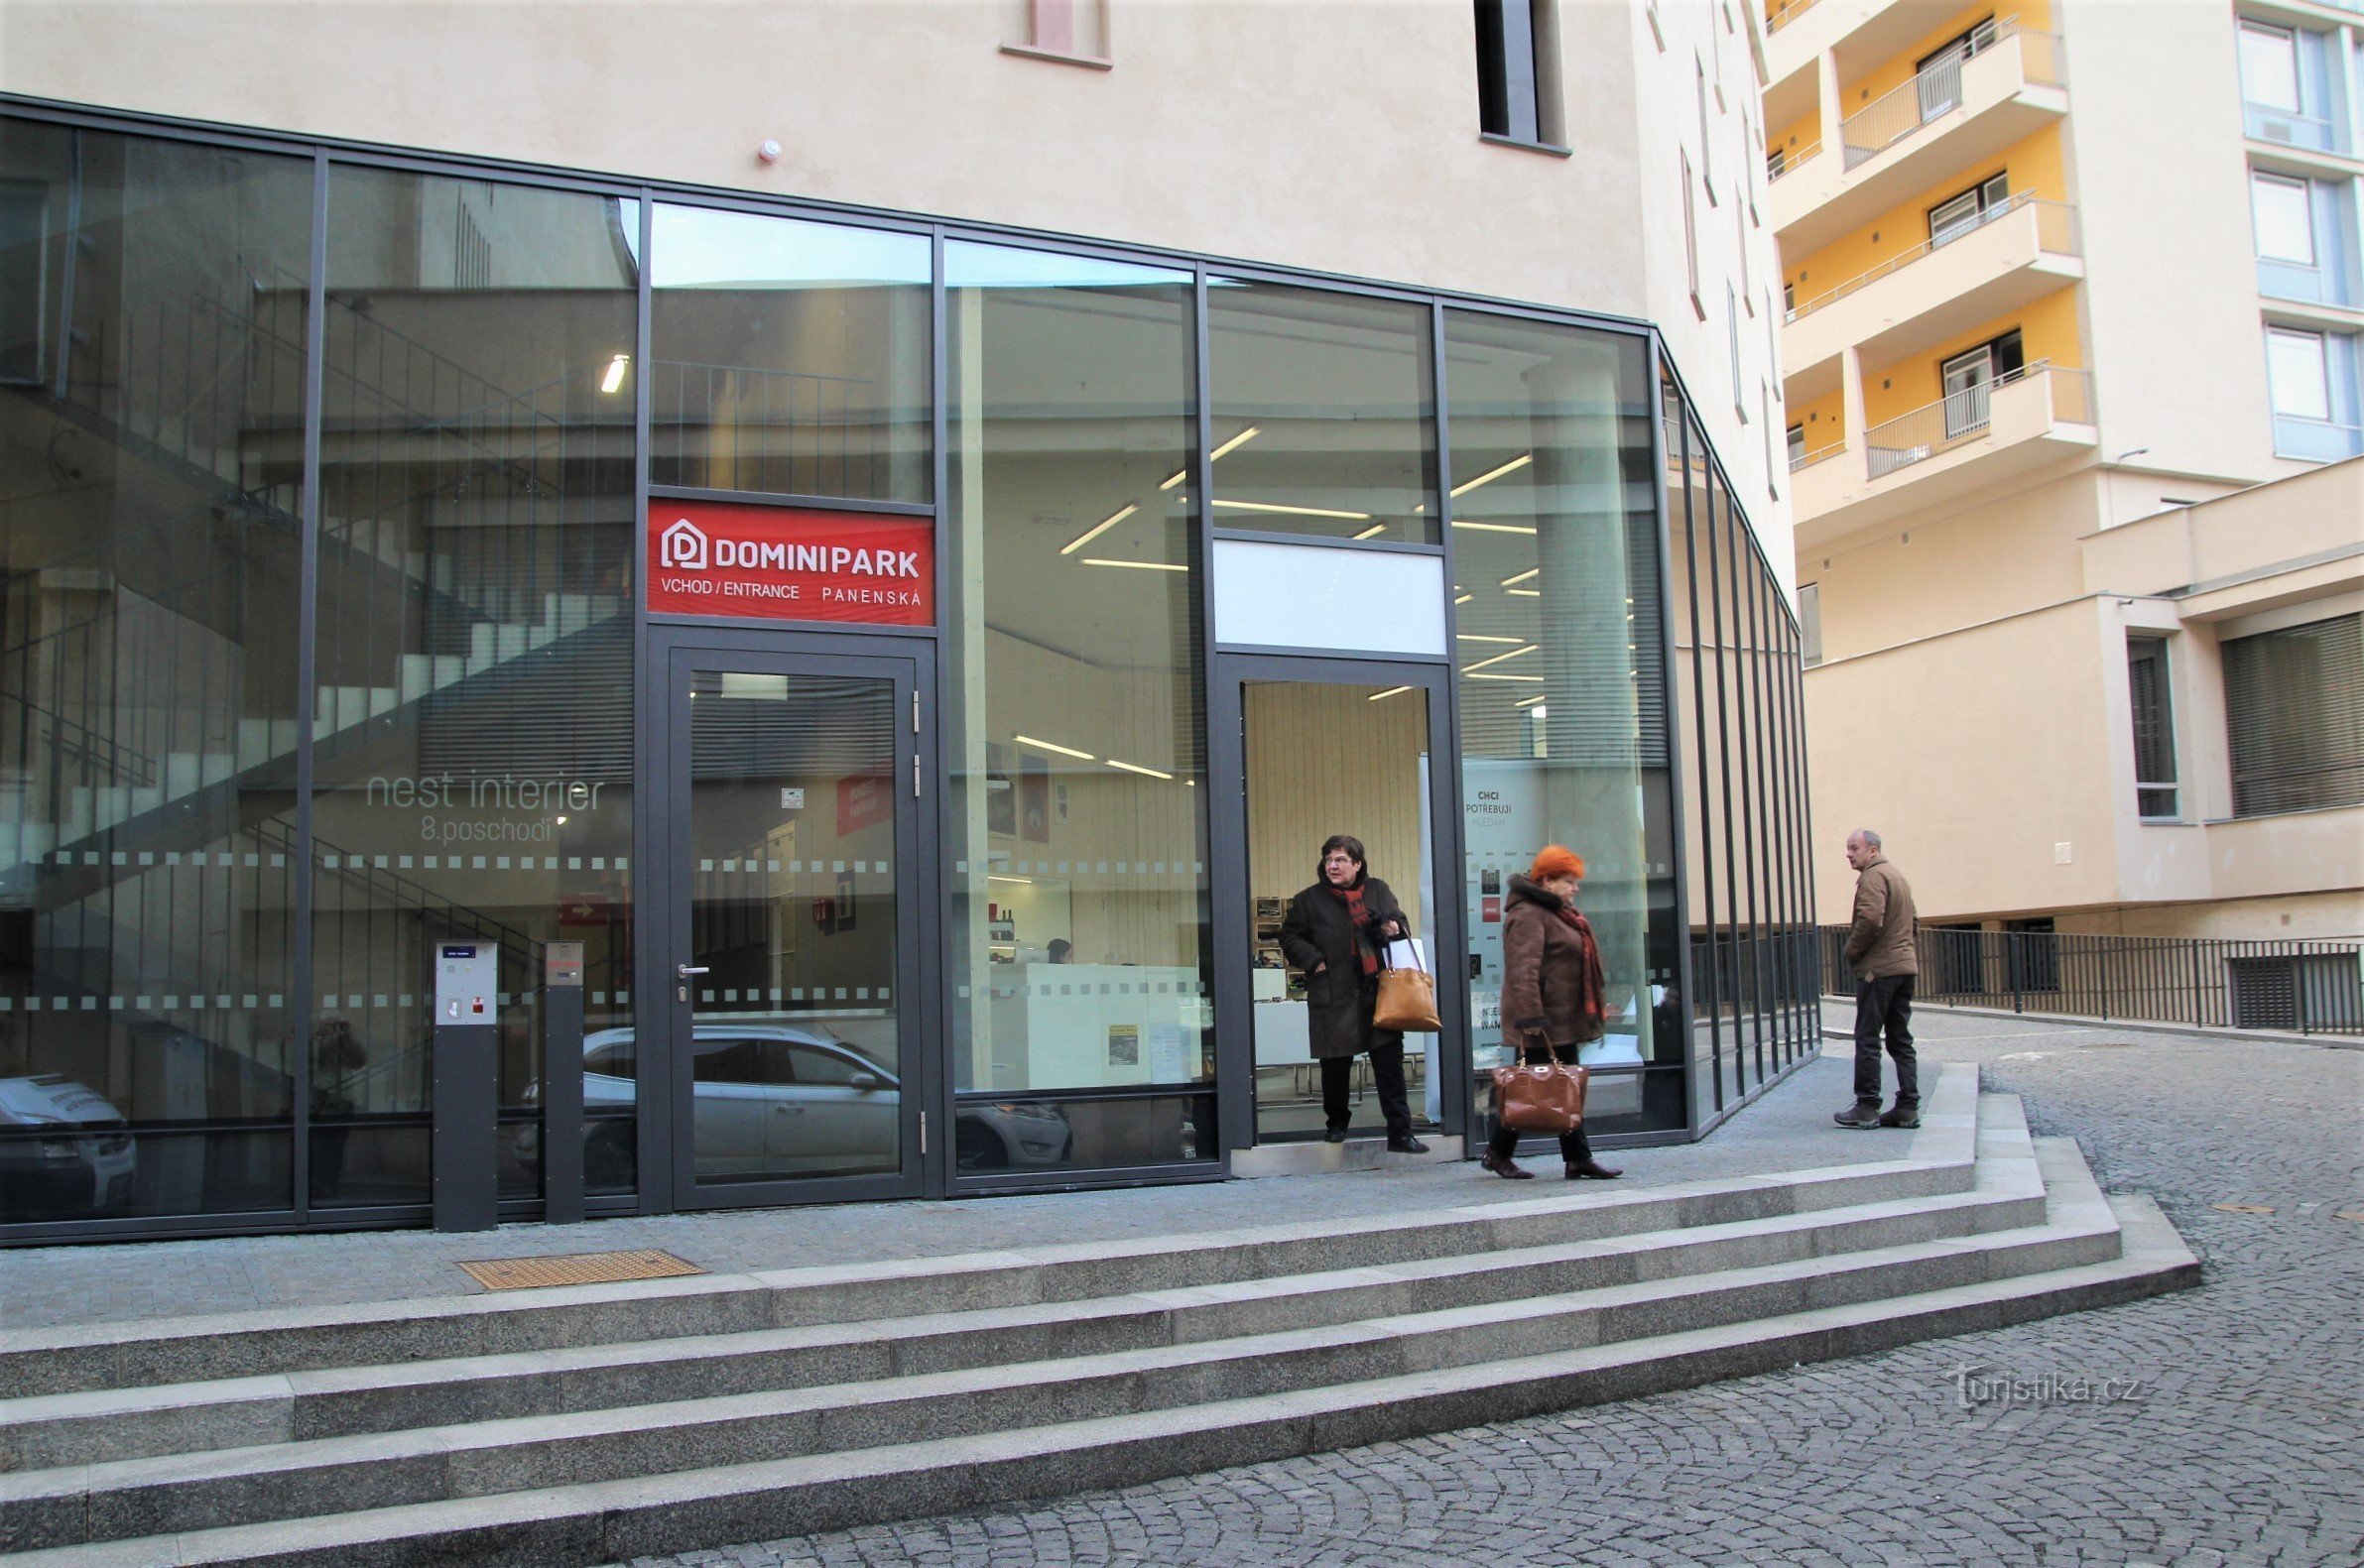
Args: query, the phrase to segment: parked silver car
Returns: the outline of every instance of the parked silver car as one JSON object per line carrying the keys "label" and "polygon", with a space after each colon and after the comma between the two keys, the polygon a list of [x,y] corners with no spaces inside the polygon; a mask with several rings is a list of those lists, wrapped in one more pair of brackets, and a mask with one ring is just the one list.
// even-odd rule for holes
{"label": "parked silver car", "polygon": [[0,1221],[87,1217],[118,1209],[130,1199],[137,1159],[136,1146],[117,1107],[83,1084],[54,1073],[0,1078],[0,1134],[13,1135],[0,1138]]}
{"label": "parked silver car", "polygon": [[[850,1044],[816,1029],[780,1024],[715,1022],[693,1025],[694,1166],[698,1180],[723,1181],[893,1170],[899,1166],[900,1082],[894,1073]],[[630,1185],[633,1166],[632,1122],[611,1116],[636,1104],[637,1048],[632,1028],[596,1030],[584,1039],[585,1180],[594,1189]],[[955,1156],[963,1170],[1060,1165],[1072,1150],[1072,1128],[1057,1106],[1013,1101],[959,1106],[955,1121]],[[536,1128],[526,1126],[516,1136],[517,1157],[531,1164],[539,1147]]]}

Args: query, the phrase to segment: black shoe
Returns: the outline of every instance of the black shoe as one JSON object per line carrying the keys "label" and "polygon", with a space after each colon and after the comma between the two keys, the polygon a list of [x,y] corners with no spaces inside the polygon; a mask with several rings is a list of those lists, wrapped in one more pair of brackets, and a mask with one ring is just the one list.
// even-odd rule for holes
{"label": "black shoe", "polygon": [[1430,1152],[1429,1146],[1415,1136],[1407,1135],[1400,1138],[1391,1136],[1387,1141],[1386,1146],[1387,1151],[1416,1154]]}
{"label": "black shoe", "polygon": [[1481,1157],[1482,1168],[1505,1179],[1532,1179],[1533,1173],[1517,1164],[1510,1155],[1497,1155],[1490,1150]]}
{"label": "black shoe", "polygon": [[1581,1178],[1604,1179],[1616,1179],[1622,1175],[1622,1168],[1608,1167],[1591,1158],[1565,1162],[1564,1173],[1566,1178],[1572,1180]]}
{"label": "black shoe", "polygon": [[1859,1100],[1849,1110],[1835,1114],[1833,1120],[1839,1126],[1854,1130],[1867,1130],[1877,1128],[1881,1121],[1881,1107],[1877,1099],[1866,1101]]}
{"label": "black shoe", "polygon": [[1343,1144],[1347,1139],[1347,1128],[1334,1126],[1325,1128],[1324,1137],[1324,1142],[1330,1144]]}
{"label": "black shoe", "polygon": [[1912,1130],[1921,1127],[1919,1102],[1908,1103],[1900,1100],[1896,1106],[1879,1117],[1878,1124],[1881,1128]]}

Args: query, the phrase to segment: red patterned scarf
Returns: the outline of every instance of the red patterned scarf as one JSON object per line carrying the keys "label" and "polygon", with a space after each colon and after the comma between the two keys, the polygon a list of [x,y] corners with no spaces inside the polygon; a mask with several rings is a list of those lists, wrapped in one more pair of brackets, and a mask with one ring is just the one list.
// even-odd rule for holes
{"label": "red patterned scarf", "polygon": [[1577,1001],[1579,1024],[1586,1039],[1597,1038],[1605,1027],[1605,976],[1596,940],[1588,921],[1569,902],[1560,901],[1555,913],[1577,932],[1583,956]]}
{"label": "red patterned scarf", "polygon": [[1355,949],[1359,957],[1361,972],[1366,976],[1375,976],[1379,969],[1379,956],[1364,933],[1370,917],[1365,903],[1363,884],[1359,882],[1350,887],[1342,888],[1325,883],[1326,890],[1345,905],[1350,923],[1355,931]]}

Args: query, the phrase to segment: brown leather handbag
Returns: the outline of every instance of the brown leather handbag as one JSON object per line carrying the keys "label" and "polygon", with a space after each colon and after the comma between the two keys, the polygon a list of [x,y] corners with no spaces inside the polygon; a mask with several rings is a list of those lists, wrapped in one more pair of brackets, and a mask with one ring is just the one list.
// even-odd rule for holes
{"label": "brown leather handbag", "polygon": [[1583,1065],[1518,1063],[1492,1069],[1500,1124],[1514,1131],[1560,1135],[1575,1130],[1582,1122],[1589,1072]]}
{"label": "brown leather handbag", "polygon": [[1374,1024],[1377,1028],[1408,1032],[1435,1032],[1442,1028],[1436,1005],[1433,977],[1423,968],[1390,967],[1381,972],[1374,1011]]}

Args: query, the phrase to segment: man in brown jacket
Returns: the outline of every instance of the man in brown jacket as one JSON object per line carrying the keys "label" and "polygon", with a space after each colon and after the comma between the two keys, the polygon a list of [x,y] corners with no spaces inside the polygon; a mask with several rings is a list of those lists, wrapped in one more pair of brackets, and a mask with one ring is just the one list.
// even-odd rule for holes
{"label": "man in brown jacket", "polygon": [[[1856,829],[1845,842],[1847,862],[1858,872],[1852,921],[1843,955],[1856,982],[1855,1104],[1834,1117],[1838,1125],[1852,1129],[1917,1128],[1920,1122],[1917,1059],[1908,1023],[1918,970],[1915,900],[1904,876],[1882,855],[1880,834],[1869,829]],[[1887,1052],[1895,1059],[1898,1085],[1895,1106],[1881,1113],[1881,1035],[1885,1029]]]}

